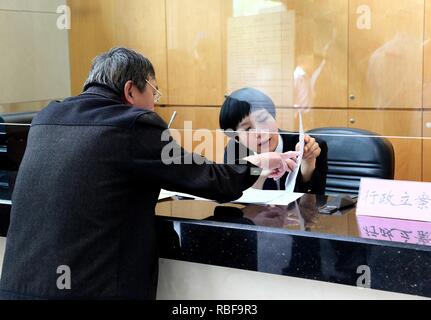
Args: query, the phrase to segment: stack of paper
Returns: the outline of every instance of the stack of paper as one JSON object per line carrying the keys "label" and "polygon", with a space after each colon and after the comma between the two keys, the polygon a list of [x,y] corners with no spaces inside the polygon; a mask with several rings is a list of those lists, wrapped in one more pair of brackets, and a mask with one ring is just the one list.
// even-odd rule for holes
{"label": "stack of paper", "polygon": [[[233,201],[234,203],[253,204],[280,205],[287,205],[295,201],[304,195],[300,193],[288,193],[284,191],[260,190],[251,188],[244,191],[243,195],[239,200]],[[188,194],[163,190],[162,190],[159,196],[159,200],[160,200],[172,197],[182,197],[196,200],[213,201],[208,199],[198,197]]]}
{"label": "stack of paper", "polygon": [[195,200],[212,201],[212,200],[207,199],[184,193],[167,191],[168,190],[161,190],[158,199],[159,200],[165,199],[173,197],[181,197],[193,199]]}
{"label": "stack of paper", "polygon": [[298,164],[294,171],[290,173],[289,174],[286,180],[285,185],[285,192],[291,193],[295,190],[296,181],[300,168],[304,152],[305,142],[305,136],[302,119],[302,115],[300,111],[299,112],[299,142],[300,146],[299,153],[300,153],[297,159]]}
{"label": "stack of paper", "polygon": [[253,204],[279,205],[287,205],[295,201],[300,198],[305,194],[301,193],[288,193],[283,190],[279,191],[267,190],[262,190],[254,189],[250,188],[250,189],[244,191],[242,197],[234,202],[238,203]]}

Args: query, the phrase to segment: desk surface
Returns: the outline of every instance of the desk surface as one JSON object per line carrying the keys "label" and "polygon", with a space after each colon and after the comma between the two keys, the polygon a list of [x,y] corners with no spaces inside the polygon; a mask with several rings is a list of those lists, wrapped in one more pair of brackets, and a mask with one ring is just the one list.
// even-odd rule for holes
{"label": "desk surface", "polygon": [[[313,195],[306,195],[288,206],[277,206],[226,204],[218,204],[213,202],[190,200],[169,200],[160,202],[156,209],[160,223],[164,225],[163,231],[159,231],[162,242],[169,238],[166,227],[174,229],[180,243],[175,246],[171,240],[162,250],[162,257],[167,258],[268,273],[356,286],[369,285],[373,289],[431,297],[431,253],[429,223],[425,223],[356,216],[355,207],[330,215],[319,214],[318,208],[326,202],[327,197],[317,197]],[[369,270],[370,282],[363,281],[364,270]]]}
{"label": "desk surface", "polygon": [[[392,221],[393,227],[386,221],[367,220],[364,222],[356,216],[354,207],[331,215],[320,215],[317,210],[328,198],[306,195],[288,206],[278,206],[274,207],[259,205],[221,204],[213,202],[190,200],[163,200],[156,206],[158,243],[160,247],[160,256],[165,258],[301,278],[355,286],[365,286],[374,289],[420,296],[431,297],[431,248],[429,240],[428,225],[405,221]],[[9,222],[10,204],[0,204],[0,228],[1,236],[5,236]],[[368,270],[369,281],[364,281],[364,270]]]}
{"label": "desk surface", "polygon": [[423,249],[422,246],[431,246],[431,223],[407,220],[392,219],[373,217],[356,216],[356,210],[355,206],[337,211],[332,214],[320,214],[319,209],[334,197],[305,194],[302,198],[286,206],[280,206],[228,204],[220,204],[208,201],[188,200],[175,200],[161,201],[156,208],[156,213],[162,216],[189,219],[197,221],[215,221],[228,223],[276,228],[307,233],[316,233],[327,236],[340,237],[347,239],[366,242],[367,239],[388,242],[395,246],[399,245],[411,244],[413,248]]}

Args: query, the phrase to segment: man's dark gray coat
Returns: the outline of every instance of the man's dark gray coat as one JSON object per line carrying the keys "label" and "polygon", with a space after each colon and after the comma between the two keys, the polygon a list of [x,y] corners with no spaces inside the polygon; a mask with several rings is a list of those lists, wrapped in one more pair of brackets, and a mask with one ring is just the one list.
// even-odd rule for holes
{"label": "man's dark gray coat", "polygon": [[[167,129],[165,122],[155,113],[126,105],[108,88],[101,86],[93,86],[79,96],[51,103],[35,117],[30,130],[28,144],[18,175],[12,199],[11,225],[8,233],[6,249],[0,285],[0,297],[16,299],[118,299],[154,299],[156,294],[158,265],[155,220],[155,208],[161,188],[188,193],[221,201],[228,201],[240,197],[243,190],[253,185],[258,177],[250,173],[255,169],[252,165],[216,165],[180,164],[164,165],[161,159],[161,150],[168,142],[161,142],[162,132]],[[57,273],[59,266],[67,266],[71,273],[71,289],[60,290],[56,283],[63,273]],[[182,158],[192,156],[183,151]]]}

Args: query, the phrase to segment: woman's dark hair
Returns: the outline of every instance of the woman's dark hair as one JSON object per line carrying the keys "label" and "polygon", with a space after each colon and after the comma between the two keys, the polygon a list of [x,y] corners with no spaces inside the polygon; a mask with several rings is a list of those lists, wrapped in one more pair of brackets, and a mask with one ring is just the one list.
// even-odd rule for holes
{"label": "woman's dark hair", "polygon": [[225,130],[227,135],[231,135],[228,131],[236,131],[240,122],[251,113],[260,109],[264,109],[275,118],[276,116],[276,111],[275,106],[271,98],[259,90],[252,88],[244,88],[234,92],[229,96],[227,96],[221,108],[219,120],[219,124],[221,129]]}
{"label": "woman's dark hair", "polygon": [[244,101],[241,101],[237,99],[229,97],[226,97],[225,101],[222,106],[219,119],[220,128],[226,131],[233,130],[231,131],[236,131],[238,126],[241,121],[251,113],[251,107],[249,103]]}

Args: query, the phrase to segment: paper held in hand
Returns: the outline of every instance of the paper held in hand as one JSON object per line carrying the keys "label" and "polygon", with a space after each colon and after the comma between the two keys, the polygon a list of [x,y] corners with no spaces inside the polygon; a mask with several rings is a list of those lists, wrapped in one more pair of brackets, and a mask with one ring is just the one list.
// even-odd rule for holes
{"label": "paper held in hand", "polygon": [[304,131],[301,111],[299,111],[299,142],[300,146],[299,155],[297,159],[297,166],[293,172],[290,172],[286,180],[285,187],[285,191],[291,193],[293,193],[295,188],[296,182],[297,177],[299,172],[304,152],[304,148],[305,144],[304,139],[305,136]]}

